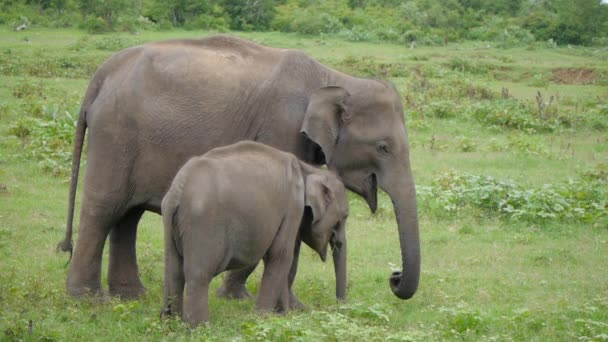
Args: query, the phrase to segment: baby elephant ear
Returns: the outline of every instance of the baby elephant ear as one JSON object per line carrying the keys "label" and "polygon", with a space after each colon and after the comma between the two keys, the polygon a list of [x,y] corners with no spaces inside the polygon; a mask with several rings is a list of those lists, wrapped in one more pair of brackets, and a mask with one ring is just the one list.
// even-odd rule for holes
{"label": "baby elephant ear", "polygon": [[335,86],[329,86],[317,89],[312,94],[309,101],[302,125],[301,130],[308,138],[320,146],[325,158],[326,164],[329,164],[332,158],[339,133],[341,123],[346,112],[346,103],[351,96],[344,88]]}
{"label": "baby elephant ear", "polygon": [[305,206],[311,207],[313,218],[312,222],[313,224],[319,221],[323,216],[329,203],[331,202],[332,198],[331,189],[324,183],[322,175],[312,175],[307,176],[305,188],[306,188],[305,201]]}

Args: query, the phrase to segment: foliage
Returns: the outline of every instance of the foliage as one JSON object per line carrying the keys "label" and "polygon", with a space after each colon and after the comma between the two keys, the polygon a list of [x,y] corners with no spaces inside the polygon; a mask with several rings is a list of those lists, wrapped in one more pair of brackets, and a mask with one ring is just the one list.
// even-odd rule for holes
{"label": "foliage", "polygon": [[579,3],[566,0],[538,1],[509,0],[491,1],[467,0],[327,0],[213,0],[209,1],[187,0],[140,0],[132,4],[125,0],[51,0],[40,1],[22,0],[0,1],[0,24],[5,24],[15,28],[22,24],[46,27],[65,27],[78,26],[92,33],[115,31],[125,31],[134,32],[141,29],[167,29],[173,27],[183,27],[189,29],[200,29],[257,31],[272,30],[318,35],[325,34],[337,35],[351,41],[367,41],[374,40],[421,45],[440,45],[467,39],[495,42],[497,47],[530,46],[535,41],[550,41],[560,44],[581,44],[585,45],[602,44],[608,37],[608,6],[600,4],[600,0],[590,0]]}
{"label": "foliage", "polygon": [[71,153],[72,141],[75,130],[78,108],[74,108],[72,112],[60,109],[56,107],[45,107],[41,118],[36,118],[26,117],[18,120],[8,127],[8,133],[20,139],[24,150],[19,151],[19,155],[37,160],[42,170],[51,174],[65,176],[70,170],[72,154]]}
{"label": "foliage", "polygon": [[508,128],[513,128],[521,130],[531,129],[539,131],[551,131],[557,128],[560,124],[556,116],[548,115],[541,115],[530,102],[514,100],[515,99],[499,99],[501,100],[483,101],[473,104],[468,109],[470,115],[475,119],[487,125],[493,125]]}
{"label": "foliage", "polygon": [[[8,49],[0,53],[0,74],[7,76],[32,77],[49,78],[59,77],[64,78],[78,78],[91,77],[98,66],[102,63],[105,56],[91,55],[84,55],[76,53],[72,54],[66,54],[58,58],[53,56],[46,55],[42,49],[31,49],[29,58],[19,58],[13,54],[12,50]],[[83,43],[79,48],[87,48]],[[36,86],[30,83],[27,87]],[[23,89],[24,92],[32,91]]]}
{"label": "foliage", "polygon": [[530,221],[535,222],[553,220],[567,221],[571,220],[594,221],[606,216],[608,211],[608,188],[605,181],[599,180],[570,180],[564,183],[556,184],[546,184],[540,188],[528,187],[516,183],[510,180],[501,180],[488,176],[473,175],[451,170],[435,178],[431,186],[421,187],[419,194],[423,199],[423,203],[431,208],[448,212],[456,212],[466,207],[477,208],[490,215],[498,214],[508,219]]}
{"label": "foliage", "polygon": [[[416,340],[425,337],[427,333],[419,331],[405,331],[398,333],[387,333],[381,322],[389,322],[390,311],[378,304],[370,306],[364,306],[360,304],[342,305],[337,312],[315,311],[308,313],[296,315],[288,318],[277,317],[261,322],[245,322],[243,326],[246,336],[253,341],[314,341],[323,340],[330,341],[353,340],[371,340],[404,341]],[[365,320],[376,323],[374,325],[366,324]]]}
{"label": "foliage", "polygon": [[89,19],[85,24],[88,31],[94,33],[99,33],[104,31],[99,28],[101,21],[98,19],[102,19],[105,23],[107,30],[113,30],[118,18],[121,14],[126,12],[129,7],[129,1],[125,0],[78,0],[80,10],[88,14],[88,16],[93,17],[93,20]]}
{"label": "foliage", "polygon": [[110,29],[105,21],[100,17],[98,17],[92,16],[84,21],[82,24],[82,28],[86,30],[89,33],[94,34],[98,34],[106,32],[108,32]]}
{"label": "foliage", "polygon": [[251,30],[259,30],[259,31],[268,29],[275,14],[275,10],[276,0],[224,0],[223,3],[224,8],[231,19],[231,29],[250,31]]}

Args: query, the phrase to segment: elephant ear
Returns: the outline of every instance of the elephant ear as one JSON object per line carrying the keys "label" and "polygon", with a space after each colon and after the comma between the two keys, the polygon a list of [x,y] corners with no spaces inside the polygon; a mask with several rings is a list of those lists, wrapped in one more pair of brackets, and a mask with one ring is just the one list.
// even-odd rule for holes
{"label": "elephant ear", "polygon": [[325,183],[322,176],[313,174],[306,177],[306,182],[305,186],[306,190],[305,199],[305,206],[310,207],[312,212],[312,222],[313,224],[317,222],[322,218],[326,211],[327,207],[332,200],[332,196],[330,188]]}
{"label": "elephant ear", "polygon": [[346,103],[351,95],[343,88],[335,86],[329,86],[317,89],[312,94],[309,101],[302,125],[301,130],[310,140],[319,145],[324,155],[326,164],[329,164],[332,158],[336,143],[338,138],[340,127],[346,116]]}

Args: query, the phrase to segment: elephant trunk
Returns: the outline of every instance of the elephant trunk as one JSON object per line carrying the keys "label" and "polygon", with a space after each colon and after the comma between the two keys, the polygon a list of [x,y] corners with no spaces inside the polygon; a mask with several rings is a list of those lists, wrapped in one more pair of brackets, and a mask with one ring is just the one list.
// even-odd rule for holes
{"label": "elephant trunk", "polygon": [[339,228],[335,234],[331,242],[332,252],[336,281],[336,296],[338,300],[346,300],[347,275],[347,264],[346,260],[347,256],[347,247],[345,235],[345,222],[341,222]]}
{"label": "elephant trunk", "polygon": [[392,201],[398,226],[400,244],[402,259],[402,272],[394,272],[390,278],[390,286],[393,293],[400,299],[408,299],[412,297],[417,290],[419,284],[420,268],[420,244],[415,187],[409,163],[404,163],[401,172],[397,172],[381,180],[381,188],[388,193]]}

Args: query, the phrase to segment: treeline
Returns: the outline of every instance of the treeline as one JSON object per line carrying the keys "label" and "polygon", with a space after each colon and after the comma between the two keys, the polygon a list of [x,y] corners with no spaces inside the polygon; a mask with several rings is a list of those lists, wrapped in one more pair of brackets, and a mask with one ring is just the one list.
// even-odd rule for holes
{"label": "treeline", "polygon": [[353,41],[374,40],[431,45],[444,44],[451,41],[472,40],[491,41],[503,46],[520,45],[540,41],[552,44],[608,45],[608,4],[602,4],[600,0],[207,0],[0,0],[0,25],[18,26],[22,24],[45,27],[79,27],[93,33],[112,31],[163,30],[179,27],[189,29],[264,31],[270,30],[315,35],[337,35]]}

